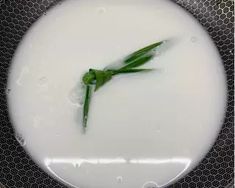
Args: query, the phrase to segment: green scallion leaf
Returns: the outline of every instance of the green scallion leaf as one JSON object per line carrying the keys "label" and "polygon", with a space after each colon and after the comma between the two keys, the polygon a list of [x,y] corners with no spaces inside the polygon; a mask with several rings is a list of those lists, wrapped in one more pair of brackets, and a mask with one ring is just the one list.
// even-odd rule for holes
{"label": "green scallion leaf", "polygon": [[83,125],[84,131],[86,130],[88,117],[90,102],[91,98],[92,86],[88,85],[86,86],[85,99],[83,109]]}
{"label": "green scallion leaf", "polygon": [[145,54],[149,53],[157,47],[161,45],[164,42],[162,41],[163,42],[158,42],[145,47],[137,51],[136,51],[128,56],[127,57],[124,61],[125,64],[128,64],[134,61],[142,56],[147,55]]}
{"label": "green scallion leaf", "polygon": [[88,118],[89,109],[93,87],[95,87],[94,91],[96,91],[112,79],[112,77],[119,74],[123,74],[134,73],[151,71],[154,69],[136,68],[145,64],[151,60],[155,57],[155,52],[154,50],[164,42],[158,42],[153,44],[152,44],[132,53],[123,60],[121,64],[123,65],[122,67],[109,69],[100,70],[94,69],[89,69],[89,71],[85,73],[83,77],[82,78],[83,83],[86,87],[85,97],[83,109],[83,127],[84,131],[86,130]]}

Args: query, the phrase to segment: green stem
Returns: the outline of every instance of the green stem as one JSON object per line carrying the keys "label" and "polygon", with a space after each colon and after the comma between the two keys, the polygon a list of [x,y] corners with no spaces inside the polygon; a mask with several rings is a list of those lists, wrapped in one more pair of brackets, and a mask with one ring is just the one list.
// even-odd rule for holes
{"label": "green stem", "polygon": [[115,71],[113,69],[112,73],[113,77],[114,75],[123,74],[131,73],[146,72],[155,70],[153,69],[125,69],[123,70],[122,69]]}
{"label": "green stem", "polygon": [[85,99],[83,109],[83,128],[85,133],[86,130],[88,117],[89,109],[90,102],[91,98],[91,94],[92,86],[88,85],[86,87]]}

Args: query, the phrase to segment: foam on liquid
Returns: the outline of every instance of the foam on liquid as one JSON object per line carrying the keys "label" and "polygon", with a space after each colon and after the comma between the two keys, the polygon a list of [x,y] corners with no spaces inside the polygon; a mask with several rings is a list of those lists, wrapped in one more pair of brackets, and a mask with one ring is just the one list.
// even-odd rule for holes
{"label": "foam on liquid", "polygon": [[[83,188],[135,188],[162,187],[173,182],[192,170],[204,156],[213,143],[220,129],[224,113],[226,97],[225,75],[219,55],[213,43],[201,26],[186,12],[169,1],[163,0],[97,0],[93,1],[83,0],[78,1],[69,0],[54,8],[34,24],[21,43],[13,60],[8,83],[9,92],[8,97],[10,113],[14,127],[23,142],[24,146],[35,162],[49,174],[68,185]],[[93,95],[89,117],[87,134],[82,133],[81,117],[82,107],[81,101],[83,94],[79,82],[83,74],[90,68],[103,68],[136,50],[150,44],[162,40],[167,40],[155,59],[144,67],[156,68],[156,72],[117,76]]]}

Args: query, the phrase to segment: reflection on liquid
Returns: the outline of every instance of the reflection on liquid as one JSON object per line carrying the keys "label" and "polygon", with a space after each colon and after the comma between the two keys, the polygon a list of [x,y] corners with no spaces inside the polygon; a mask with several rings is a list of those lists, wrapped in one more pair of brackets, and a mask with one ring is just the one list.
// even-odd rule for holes
{"label": "reflection on liquid", "polygon": [[93,158],[83,158],[85,159],[81,158],[60,158],[62,159],[57,158],[55,159],[45,159],[45,163],[46,165],[59,163],[68,164],[78,164],[80,167],[83,164],[87,163],[90,164],[120,164],[127,163],[127,160],[126,160],[122,158],[99,158],[101,159]]}
{"label": "reflection on liquid", "polygon": [[[74,185],[64,179],[58,175],[57,174],[55,171],[53,171],[49,165],[51,164],[49,163],[50,164],[46,165],[48,171],[56,178],[62,182],[63,182],[72,187],[78,187]],[[47,164],[46,161],[45,159],[45,164]]]}
{"label": "reflection on liquid", "polygon": [[75,186],[67,182],[61,178],[51,169],[50,165],[57,164],[70,164],[76,167],[76,166],[79,167],[85,164],[98,165],[121,165],[125,164],[142,165],[154,165],[167,164],[165,165],[172,164],[177,164],[184,165],[184,166],[176,176],[172,178],[168,181],[163,184],[157,184],[155,181],[154,183],[157,187],[161,187],[166,185],[177,179],[180,176],[188,169],[192,161],[188,158],[176,158],[162,159],[148,158],[138,159],[132,158],[134,159],[116,158],[45,158],[44,162],[48,170],[54,175],[61,180],[67,183],[71,186]]}

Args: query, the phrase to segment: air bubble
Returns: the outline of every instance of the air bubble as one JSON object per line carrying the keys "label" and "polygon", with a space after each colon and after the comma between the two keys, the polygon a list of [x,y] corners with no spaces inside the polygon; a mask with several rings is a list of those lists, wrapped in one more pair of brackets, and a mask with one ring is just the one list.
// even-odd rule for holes
{"label": "air bubble", "polygon": [[103,14],[107,11],[105,7],[99,7],[98,6],[97,11],[99,14]]}
{"label": "air bubble", "polygon": [[161,131],[160,129],[156,129],[155,131],[158,135]]}
{"label": "air bubble", "polygon": [[122,183],[123,181],[123,177],[122,176],[118,176],[117,178],[116,176],[117,183]]}
{"label": "air bubble", "polygon": [[6,94],[10,94],[11,90],[12,89],[7,88],[9,89],[6,89]]}
{"label": "air bubble", "polygon": [[82,85],[83,84],[80,84],[78,85],[71,90],[68,97],[69,102],[73,105],[78,106],[76,107],[81,107],[83,105],[84,101],[84,89]]}
{"label": "air bubble", "polygon": [[197,37],[193,36],[192,38],[191,36],[191,41],[192,43],[196,43],[197,41]]}
{"label": "air bubble", "polygon": [[77,163],[75,163],[73,164],[74,168],[80,168],[81,164]]}
{"label": "air bubble", "polygon": [[47,84],[48,82],[48,81],[47,77],[40,77],[38,80],[38,84],[41,86],[43,86]]}
{"label": "air bubble", "polygon": [[15,133],[15,137],[18,142],[22,147],[26,145],[26,142],[22,136],[23,135],[18,134],[20,133]]}
{"label": "air bubble", "polygon": [[146,182],[143,186],[143,188],[157,188],[160,186],[156,185],[158,184],[152,181],[150,182]]}
{"label": "air bubble", "polygon": [[29,75],[29,69],[26,65],[26,67],[23,67],[22,71],[21,71],[19,76],[16,82],[17,85],[21,86],[24,82],[25,77],[28,73]]}

